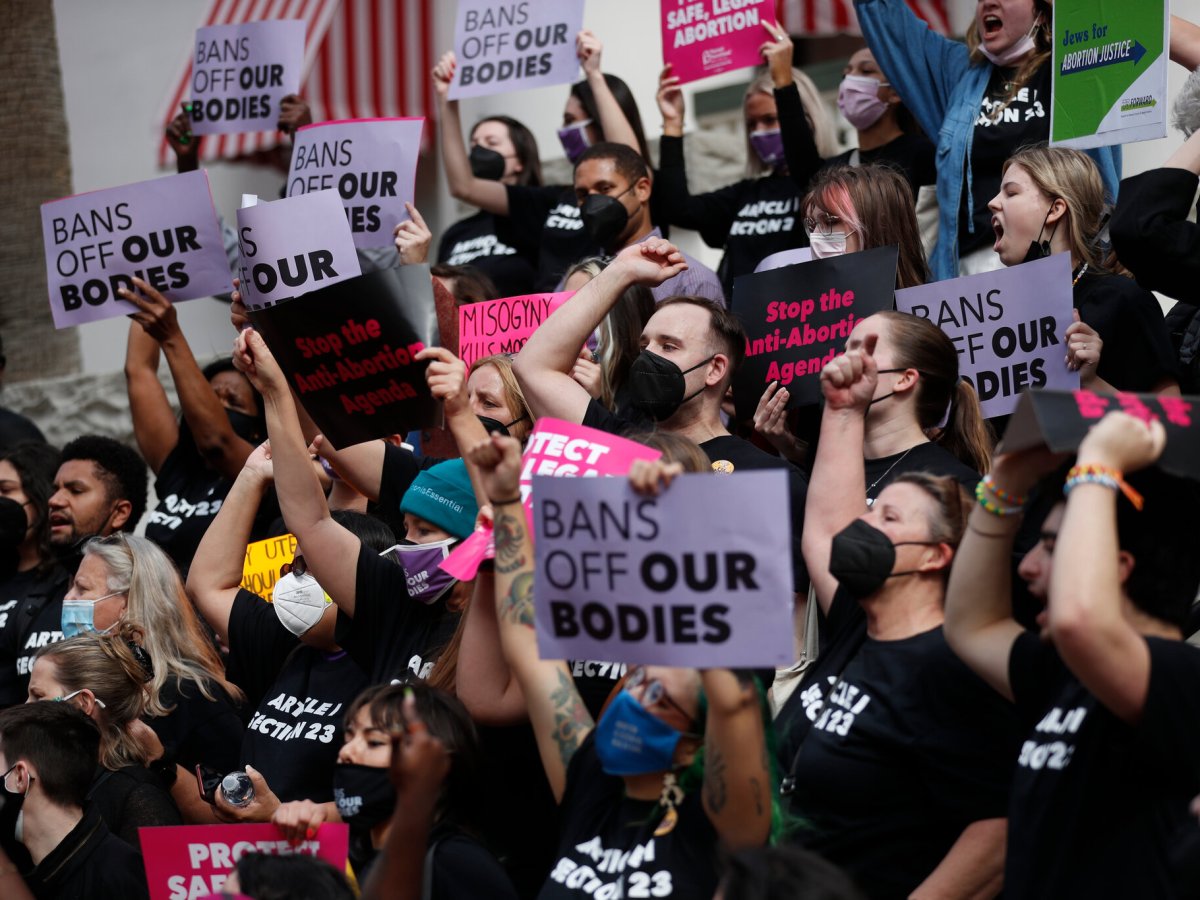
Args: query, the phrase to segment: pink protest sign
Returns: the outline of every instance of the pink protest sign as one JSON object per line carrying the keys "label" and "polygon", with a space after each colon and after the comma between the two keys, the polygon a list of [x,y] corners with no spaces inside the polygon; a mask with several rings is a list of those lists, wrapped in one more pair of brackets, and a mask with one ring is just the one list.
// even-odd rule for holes
{"label": "pink protest sign", "polygon": [[476,359],[499,353],[516,353],[546,318],[575,293],[569,292],[528,295],[461,305],[459,309],[459,355],[469,367]]}
{"label": "pink protest sign", "polygon": [[310,855],[326,860],[339,871],[345,871],[348,853],[348,826],[343,823],[320,825],[315,838],[293,847],[272,823],[257,824],[144,827],[138,830],[151,900],[189,900],[222,891],[225,881],[243,854],[254,852],[275,855]]}
{"label": "pink protest sign", "polygon": [[506,0],[459,0],[454,45],[458,64],[449,92],[450,99],[468,98],[571,82],[578,74],[578,62],[575,47],[576,35],[582,29],[584,0],[555,0],[551,2],[510,2]]}
{"label": "pink protest sign", "polygon": [[240,257],[239,273],[242,294],[248,309],[259,309],[360,275],[361,271],[352,235],[338,191],[329,188],[237,210]]}
{"label": "pink protest sign", "polygon": [[391,246],[395,227],[409,218],[404,203],[414,202],[416,171],[425,119],[417,117],[332,121],[302,127],[296,134],[287,186],[288,197],[321,190],[335,189],[341,197],[355,246],[361,248]]}
{"label": "pink protest sign", "polygon": [[244,24],[207,26],[197,29],[191,76],[191,101],[188,111],[193,123],[192,130],[198,135],[274,130],[278,121],[280,100],[289,94],[298,93],[301,84],[306,25],[302,19],[256,21]]}
{"label": "pink protest sign", "polygon": [[635,494],[624,479],[564,479],[539,477],[534,480],[533,511],[536,526],[534,600],[539,655],[544,659],[584,659],[691,667],[781,667],[793,661],[791,535],[787,473],[778,469],[717,476],[694,474],[679,476],[655,498]]}
{"label": "pink protest sign", "polygon": [[975,387],[985,418],[1014,413],[1022,392],[1032,389],[1066,390],[1079,388],[1079,374],[1066,369],[1065,332],[1072,322],[1073,293],[1070,254],[1062,253],[1047,258],[984,273],[897,291],[895,297],[897,310],[929,319],[952,339],[958,352],[960,374]]}
{"label": "pink protest sign", "polygon": [[769,37],[762,23],[776,21],[774,0],[661,0],[663,56],[664,62],[673,65],[673,74],[686,83],[735,69],[758,65],[763,61],[758,49]]}
{"label": "pink protest sign", "polygon": [[655,460],[661,456],[661,452],[636,442],[585,426],[547,417],[537,420],[535,429],[529,438],[522,458],[521,493],[527,504],[534,476],[576,477],[625,476],[636,459]]}
{"label": "pink protest sign", "polygon": [[61,328],[137,312],[137,308],[115,294],[119,287],[133,288],[131,277],[138,276],[176,302],[229,291],[233,284],[205,171],[196,171],[68,197],[44,203],[41,210],[49,295],[55,327]]}

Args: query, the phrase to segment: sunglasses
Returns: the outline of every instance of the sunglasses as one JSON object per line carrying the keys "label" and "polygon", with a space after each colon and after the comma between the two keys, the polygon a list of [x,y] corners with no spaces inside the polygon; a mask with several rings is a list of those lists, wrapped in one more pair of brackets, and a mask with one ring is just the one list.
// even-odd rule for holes
{"label": "sunglasses", "polygon": [[280,576],[283,577],[290,573],[298,577],[302,577],[307,574],[307,565],[302,555],[296,554],[291,563],[285,563],[280,566]]}

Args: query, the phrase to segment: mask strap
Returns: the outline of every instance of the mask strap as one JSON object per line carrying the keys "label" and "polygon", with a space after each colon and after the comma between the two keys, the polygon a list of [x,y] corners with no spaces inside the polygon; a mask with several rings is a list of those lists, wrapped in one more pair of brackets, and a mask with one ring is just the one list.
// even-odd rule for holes
{"label": "mask strap", "polygon": [[1049,216],[1053,211],[1053,203],[1060,198],[1055,198],[1047,212],[1039,231],[1037,243],[1045,257],[1050,255],[1050,246],[1060,220],[1055,222],[1050,235],[1045,241],[1041,240]]}
{"label": "mask strap", "polygon": [[[684,375],[701,367],[706,365],[714,359],[716,354],[714,354],[686,370],[680,373]],[[699,395],[708,386],[703,384],[700,388],[692,394],[684,398],[680,403],[681,407],[692,399]]]}

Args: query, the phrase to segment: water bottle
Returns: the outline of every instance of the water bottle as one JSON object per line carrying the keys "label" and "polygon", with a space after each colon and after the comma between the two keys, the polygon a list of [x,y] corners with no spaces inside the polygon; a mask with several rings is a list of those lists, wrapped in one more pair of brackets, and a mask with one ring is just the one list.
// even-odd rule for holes
{"label": "water bottle", "polygon": [[253,784],[250,778],[245,772],[235,771],[225,776],[221,783],[221,790],[225,799],[230,805],[241,808],[250,805],[255,795]]}

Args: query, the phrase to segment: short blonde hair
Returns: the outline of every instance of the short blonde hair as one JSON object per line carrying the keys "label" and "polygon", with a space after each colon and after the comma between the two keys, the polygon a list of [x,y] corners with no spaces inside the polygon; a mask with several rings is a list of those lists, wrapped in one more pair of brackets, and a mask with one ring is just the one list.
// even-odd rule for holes
{"label": "short blonde hair", "polygon": [[1034,146],[1021,149],[1004,163],[1003,173],[1016,164],[1028,173],[1033,184],[1049,199],[1063,199],[1068,212],[1058,224],[1065,229],[1072,254],[1094,270],[1105,268],[1097,244],[1105,206],[1105,188],[1098,168],[1093,160],[1081,151],[1060,147]]}

